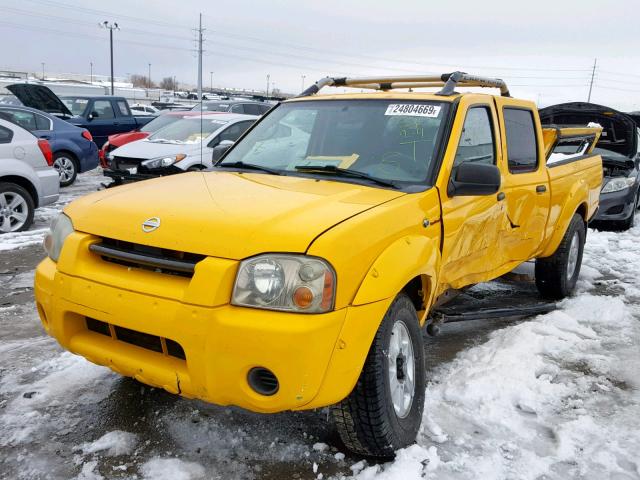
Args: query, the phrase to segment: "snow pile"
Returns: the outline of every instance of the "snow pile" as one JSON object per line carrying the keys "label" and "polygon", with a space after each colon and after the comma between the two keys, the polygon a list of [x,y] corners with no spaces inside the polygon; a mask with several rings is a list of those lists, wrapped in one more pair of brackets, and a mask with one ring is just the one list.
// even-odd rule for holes
{"label": "snow pile", "polygon": [[137,443],[137,437],[135,434],[118,430],[115,430],[107,433],[94,442],[88,442],[76,447],[85,454],[90,454],[98,452],[105,452],[107,456],[129,455],[133,450]]}
{"label": "snow pile", "polygon": [[384,465],[367,467],[355,475],[358,480],[423,478],[458,479],[613,478],[638,478],[640,471],[640,324],[639,293],[637,275],[640,270],[640,251],[637,242],[640,227],[625,233],[589,232],[585,258],[585,277],[580,284],[581,294],[562,302],[558,311],[494,332],[486,343],[460,353],[454,361],[441,367],[427,388],[425,412],[418,444],[399,451],[394,462]]}
{"label": "snow pile", "polygon": [[199,464],[192,462],[183,461],[176,458],[155,458],[148,461],[140,468],[144,479],[155,480],[194,480],[204,478],[206,473],[204,468]]}

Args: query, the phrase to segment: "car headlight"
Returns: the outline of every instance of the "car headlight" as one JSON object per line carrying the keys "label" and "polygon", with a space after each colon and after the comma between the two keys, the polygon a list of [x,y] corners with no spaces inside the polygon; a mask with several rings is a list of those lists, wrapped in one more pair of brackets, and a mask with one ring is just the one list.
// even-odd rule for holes
{"label": "car headlight", "polygon": [[602,189],[600,193],[609,193],[623,190],[632,186],[635,182],[635,177],[615,177],[608,180]]}
{"label": "car headlight", "polygon": [[160,157],[148,160],[141,162],[141,166],[151,169],[161,168],[170,166],[186,158],[186,154],[176,154],[178,155]]}
{"label": "car headlight", "polygon": [[334,269],[324,260],[306,255],[274,254],[264,254],[242,261],[237,274],[231,301],[233,305],[305,313],[321,313],[333,310],[336,280]]}
{"label": "car headlight", "polygon": [[74,232],[74,228],[71,219],[63,213],[61,213],[51,222],[50,231],[45,236],[43,242],[43,246],[47,254],[52,260],[57,262],[61,252],[64,242],[69,235]]}

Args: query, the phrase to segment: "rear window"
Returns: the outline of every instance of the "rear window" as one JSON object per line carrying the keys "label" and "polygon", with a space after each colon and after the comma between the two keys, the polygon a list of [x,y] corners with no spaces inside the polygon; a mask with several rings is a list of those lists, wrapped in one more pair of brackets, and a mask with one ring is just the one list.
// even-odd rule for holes
{"label": "rear window", "polygon": [[192,117],[179,120],[159,130],[149,137],[149,141],[160,143],[193,144],[199,143],[203,139],[207,137],[217,130],[226,125],[229,122],[220,120],[204,119],[197,117]]}
{"label": "rear window", "polygon": [[537,145],[535,125],[532,111],[524,109],[505,108],[503,113],[504,115],[507,145],[508,168],[511,173],[521,173],[534,171],[537,169],[538,159]]}
{"label": "rear window", "polygon": [[[130,116],[131,112],[129,110],[128,105],[125,101],[121,100],[120,100],[116,102],[121,116]],[[143,110],[144,112],[144,108],[143,106]]]}
{"label": "rear window", "polygon": [[47,118],[42,115],[35,114],[36,122],[37,131],[38,130],[47,130],[51,129],[51,121]]}
{"label": "rear window", "polygon": [[140,129],[141,132],[151,133],[155,132],[164,127],[176,121],[181,119],[183,117],[171,115],[160,115],[154,119],[149,122]]}
{"label": "rear window", "polygon": [[62,98],[61,100],[70,111],[75,115],[82,115],[85,111],[89,102],[88,99],[80,98]]}

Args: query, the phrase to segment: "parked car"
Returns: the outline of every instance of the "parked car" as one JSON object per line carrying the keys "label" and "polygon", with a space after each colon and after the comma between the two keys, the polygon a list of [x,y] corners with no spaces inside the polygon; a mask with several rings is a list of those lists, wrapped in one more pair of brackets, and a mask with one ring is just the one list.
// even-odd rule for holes
{"label": "parked car", "polygon": [[110,135],[99,151],[100,164],[104,168],[109,168],[107,160],[107,156],[111,151],[128,143],[146,138],[151,134],[175,121],[186,117],[200,115],[200,112],[182,111],[169,111],[163,112],[148,123],[137,130],[120,134]]}
{"label": "parked car", "polygon": [[586,125],[591,122],[599,124],[604,128],[595,150],[603,158],[604,180],[600,196],[600,208],[593,221],[593,226],[626,230],[633,226],[638,208],[640,208],[640,160],[638,140],[640,133],[634,119],[629,115],[605,106],[582,102],[572,102],[547,107],[540,110],[541,120],[545,123],[563,126],[574,125]]}
{"label": "parked car", "polygon": [[148,116],[134,116],[131,112],[127,101],[124,97],[106,96],[71,96],[57,97],[47,86],[31,84],[14,84],[6,87],[26,106],[59,116],[65,120],[77,126],[87,129],[91,134],[98,148],[106,141],[109,135],[131,131],[149,122],[154,117]]}
{"label": "parked car", "polygon": [[132,142],[110,152],[107,157],[109,168],[104,171],[104,175],[113,179],[116,184],[189,171],[201,170],[212,166],[212,150],[221,143],[230,143],[236,141],[259,117],[239,114],[212,113],[201,115],[198,111],[195,115],[180,119],[160,129],[145,139]]}
{"label": "parked car", "polygon": [[49,142],[45,139],[39,139],[29,131],[11,122],[0,118],[0,233],[18,232],[28,229],[33,221],[35,209],[53,203],[58,199],[59,191],[59,177],[57,172],[53,167],[53,155]]}
{"label": "parked car", "polygon": [[0,105],[0,117],[10,121],[26,129],[38,137],[48,140],[53,151],[54,167],[59,173],[61,186],[65,187],[73,184],[78,174],[94,169],[98,166],[98,150],[89,131],[71,124],[57,117],[29,107]]}
{"label": "parked car", "polygon": [[[414,442],[422,421],[427,377],[422,328],[432,332],[442,319],[429,312],[468,285],[494,279],[535,258],[536,286],[545,298],[563,298],[573,291],[579,276],[587,224],[597,210],[603,170],[600,156],[590,152],[602,129],[585,127],[579,134],[590,141],[583,156],[548,166],[536,103],[511,97],[504,82],[456,72],[439,76],[383,78],[323,78],[296,99],[283,102],[245,133],[212,170],[147,181],[143,187],[93,193],[68,205],[52,230],[48,257],[37,267],[34,293],[44,327],[64,348],[139,381],[183,396],[264,413],[332,407],[330,412],[345,446],[360,455],[386,457]],[[323,85],[382,90],[370,93],[315,95]],[[502,96],[456,92],[457,87],[499,87]],[[311,132],[291,128],[291,116],[312,118]],[[406,90],[437,85],[442,87],[438,93]],[[282,135],[292,134],[290,148],[283,149]]]}
{"label": "parked car", "polygon": [[191,106],[175,102],[169,101],[159,101],[155,102],[152,102],[151,105],[157,108],[162,111],[164,110],[177,111],[186,111],[191,110]]}
{"label": "parked car", "polygon": [[[202,111],[207,112],[226,112],[255,115],[263,115],[273,107],[273,105],[268,103],[245,100],[221,100],[217,101],[208,101],[202,102]],[[192,107],[192,110],[196,111],[200,111],[201,107],[199,103]]]}
{"label": "parked car", "polygon": [[159,114],[160,110],[150,105],[141,104],[137,103],[137,104],[130,105],[132,112],[138,115],[151,115],[155,116]]}

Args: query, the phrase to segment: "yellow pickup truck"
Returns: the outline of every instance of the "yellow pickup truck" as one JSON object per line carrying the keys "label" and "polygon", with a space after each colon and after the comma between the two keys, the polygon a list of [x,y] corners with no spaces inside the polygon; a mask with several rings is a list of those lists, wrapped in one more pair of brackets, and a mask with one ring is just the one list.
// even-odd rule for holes
{"label": "yellow pickup truck", "polygon": [[[136,380],[190,398],[267,413],[330,406],[336,426],[346,446],[357,453],[384,457],[415,441],[425,402],[425,369],[421,329],[430,323],[429,311],[446,301],[453,291],[501,276],[527,260],[535,259],[536,282],[543,297],[560,298],[572,293],[579,274],[587,223],[596,213],[602,178],[601,157],[591,154],[601,129],[542,129],[534,103],[511,98],[504,81],[456,73],[442,75],[392,78],[324,78],[297,97],[279,104],[260,120],[209,170],[142,182],[94,193],[69,204],[55,221],[44,243],[48,256],[37,268],[35,286],[37,308],[44,328],[67,350]],[[318,94],[322,87],[357,87],[359,93]],[[500,95],[456,92],[473,87],[499,88]],[[554,150],[562,150],[548,166],[547,159]]]}

